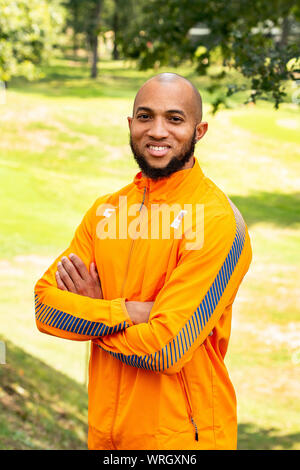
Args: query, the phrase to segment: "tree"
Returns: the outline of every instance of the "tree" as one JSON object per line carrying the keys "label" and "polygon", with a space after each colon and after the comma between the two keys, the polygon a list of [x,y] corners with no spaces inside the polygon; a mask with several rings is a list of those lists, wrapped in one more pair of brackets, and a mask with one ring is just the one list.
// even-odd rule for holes
{"label": "tree", "polygon": [[76,55],[79,47],[78,35],[84,32],[84,18],[82,14],[82,7],[81,9],[82,4],[81,0],[68,0],[63,3],[66,10],[66,14],[65,29],[66,30],[70,27],[72,31],[73,35],[73,47],[74,55]]}
{"label": "tree", "polygon": [[134,0],[127,0],[126,2],[122,0],[105,0],[104,2],[102,18],[102,31],[112,30],[114,34],[114,44],[112,53],[113,59],[117,60],[128,56],[127,49],[130,42],[135,36],[137,31],[135,26],[143,20],[143,8],[146,4],[146,0],[139,0],[138,2]]}
{"label": "tree", "polygon": [[88,17],[89,23],[88,27],[86,31],[87,37],[91,48],[92,56],[91,78],[97,78],[98,49],[98,40],[100,29],[100,18],[103,0],[90,0],[90,14]]}
{"label": "tree", "polygon": [[57,43],[59,33],[63,25],[63,13],[58,0],[54,1],[42,0],[33,0],[29,3],[25,0],[0,0],[0,80],[6,83],[14,76],[21,75],[29,79],[37,77],[37,66],[47,59],[51,54],[53,48]]}
{"label": "tree", "polygon": [[120,32],[122,31],[122,26],[124,25],[124,18],[127,23],[128,14],[124,17],[122,7],[125,3],[120,0],[113,0],[113,9],[110,17],[107,23],[109,25],[111,25],[111,28],[114,33],[114,42],[113,51],[112,55],[114,60],[118,60],[120,57],[120,52],[119,47],[121,36]]}
{"label": "tree", "polygon": [[76,38],[79,33],[83,34],[85,37],[87,48],[90,52],[91,56],[91,77],[96,79],[98,71],[97,67],[98,63],[98,40],[101,29],[101,18],[104,0],[85,0],[84,2],[81,0],[65,0],[64,5],[67,11],[67,26],[71,27],[73,31],[73,36],[74,50],[76,50],[77,44]]}
{"label": "tree", "polygon": [[[299,24],[299,3],[294,0],[233,0],[229,3],[225,0],[148,0],[143,10],[143,19],[136,27],[135,34],[127,49],[128,55],[138,58],[141,69],[167,64],[177,65],[188,59],[195,63],[198,74],[206,74],[215,60],[217,51],[221,52],[223,70],[215,78],[216,84],[232,68],[239,70],[248,81],[249,100],[254,102],[259,98],[268,98],[273,100],[276,108],[283,101],[285,94],[283,86],[286,80],[295,78],[295,73],[300,68],[296,60],[299,48],[299,39],[291,40],[291,24]],[[247,88],[246,84],[239,85],[234,83],[228,87],[227,96]],[[214,111],[216,111],[225,98],[219,96],[214,104]],[[295,64],[291,65],[293,59]]]}

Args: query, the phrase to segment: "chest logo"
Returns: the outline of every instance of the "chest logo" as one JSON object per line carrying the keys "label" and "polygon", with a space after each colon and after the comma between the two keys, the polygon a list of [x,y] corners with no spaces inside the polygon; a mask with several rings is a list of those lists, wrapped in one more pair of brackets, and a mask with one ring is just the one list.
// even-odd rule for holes
{"label": "chest logo", "polygon": [[171,226],[172,227],[176,229],[178,229],[184,216],[187,212],[187,210],[181,210],[172,223]]}
{"label": "chest logo", "polygon": [[115,212],[116,209],[114,208],[106,208],[104,212],[103,211],[103,216],[107,218],[111,217],[112,213]]}

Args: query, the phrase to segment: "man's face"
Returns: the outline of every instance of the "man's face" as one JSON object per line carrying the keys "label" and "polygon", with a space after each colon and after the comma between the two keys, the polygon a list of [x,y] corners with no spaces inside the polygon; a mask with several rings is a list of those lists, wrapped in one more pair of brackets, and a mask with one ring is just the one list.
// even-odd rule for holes
{"label": "man's face", "polygon": [[192,167],[195,139],[199,140],[205,132],[203,127],[206,123],[196,123],[195,101],[192,89],[188,84],[181,81],[171,82],[161,82],[153,80],[144,85],[137,95],[132,118],[128,118],[130,130],[130,144],[136,160],[145,175],[154,179],[161,177],[168,176],[179,169]]}

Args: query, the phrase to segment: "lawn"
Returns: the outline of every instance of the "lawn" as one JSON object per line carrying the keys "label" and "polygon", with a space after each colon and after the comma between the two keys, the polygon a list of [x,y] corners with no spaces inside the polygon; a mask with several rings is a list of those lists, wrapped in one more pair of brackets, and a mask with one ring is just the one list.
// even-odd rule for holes
{"label": "lawn", "polygon": [[[128,143],[127,116],[131,114],[132,102],[137,89],[153,72],[139,72],[131,65],[115,62],[101,62],[99,79],[91,81],[85,62],[59,59],[47,68],[43,79],[32,83],[19,79],[10,84],[0,115],[0,201],[1,211],[0,252],[0,335],[7,347],[7,365],[0,365],[0,410],[2,418],[0,428],[0,449],[85,448],[87,397],[85,384],[87,349],[85,343],[75,343],[40,334],[35,328],[33,306],[33,286],[49,264],[69,243],[75,228],[86,211],[97,197],[128,184],[137,171]],[[268,103],[249,106],[241,105],[241,96],[231,100],[230,109],[222,110],[214,116],[210,112],[211,97],[207,90],[207,78],[194,77],[204,99],[204,118],[209,124],[209,132],[196,148],[196,155],[205,173],[220,186],[240,209],[248,225],[253,247],[253,262],[234,304],[231,341],[226,360],[237,393],[239,425],[239,449],[300,449],[299,403],[300,331],[299,284],[300,199],[299,186],[300,173],[299,144],[300,118],[296,105],[288,101],[276,112]],[[188,67],[178,71],[193,78]]]}

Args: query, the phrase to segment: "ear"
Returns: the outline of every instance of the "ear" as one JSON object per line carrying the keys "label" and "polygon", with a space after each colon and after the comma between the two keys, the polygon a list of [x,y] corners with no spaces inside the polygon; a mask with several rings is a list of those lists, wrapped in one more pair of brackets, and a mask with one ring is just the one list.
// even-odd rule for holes
{"label": "ear", "polygon": [[200,140],[206,133],[208,128],[208,123],[206,122],[200,122],[196,127],[196,142]]}
{"label": "ear", "polygon": [[131,117],[127,117],[129,128],[130,130],[131,128],[131,126],[133,118]]}

